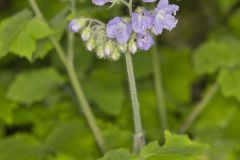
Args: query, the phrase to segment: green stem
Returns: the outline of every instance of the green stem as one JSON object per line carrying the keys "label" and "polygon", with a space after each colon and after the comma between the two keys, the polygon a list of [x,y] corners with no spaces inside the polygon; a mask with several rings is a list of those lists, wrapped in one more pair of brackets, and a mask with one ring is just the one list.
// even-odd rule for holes
{"label": "green stem", "polygon": [[[135,153],[139,154],[140,150],[141,151],[145,144],[145,136],[142,127],[141,121],[141,117],[139,103],[138,96],[137,92],[135,79],[133,67],[131,53],[129,52],[128,51],[125,55],[126,65],[127,69],[128,77],[129,84],[131,97],[133,114],[134,122],[134,144],[133,149]],[[132,0],[129,0],[128,4],[129,14],[131,17],[132,13]]]}
{"label": "green stem", "polygon": [[134,136],[134,151],[137,153],[139,153],[144,146],[145,144],[145,139],[142,127],[141,120],[139,104],[137,93],[136,85],[135,80],[133,67],[131,53],[129,53],[129,52],[125,54],[126,64],[127,68],[128,78],[130,88],[130,92],[131,96],[132,106],[134,122],[135,131]]}
{"label": "green stem", "polygon": [[218,90],[218,86],[219,85],[215,84],[214,85],[210,87],[210,88],[203,99],[199,102],[191,113],[188,117],[186,121],[183,125],[181,129],[180,128],[180,133],[186,133],[191,126],[194,122],[199,116],[205,108],[209,103],[214,96]]}
{"label": "green stem", "polygon": [[[71,32],[68,32],[68,55],[69,61],[73,63],[74,59],[74,48],[75,34]],[[76,12],[76,0],[71,0],[70,2],[71,14],[75,16]]]}
{"label": "green stem", "polygon": [[155,92],[157,99],[157,105],[160,118],[163,130],[169,129],[168,128],[167,113],[166,109],[166,105],[165,101],[163,88],[161,76],[161,71],[159,57],[157,49],[157,48],[155,45],[152,55],[153,70],[154,82],[155,88]]}
{"label": "green stem", "polygon": [[130,17],[132,13],[132,9],[133,7],[132,8],[133,3],[132,5],[132,0],[129,0],[129,5],[128,6],[130,15]]}
{"label": "green stem", "polygon": [[98,126],[95,118],[88,103],[87,99],[84,94],[83,90],[78,80],[78,78],[75,70],[73,65],[69,65],[69,66],[67,69],[70,80],[77,96],[77,98],[80,104],[81,104],[81,108],[78,109],[81,110],[82,110],[86,118],[91,130],[92,130],[93,135],[96,140],[97,143],[101,151],[101,153],[105,153],[106,152],[105,141],[103,137],[102,133]]}
{"label": "green stem", "polygon": [[[101,131],[98,126],[95,118],[93,114],[86,98],[84,94],[83,90],[79,81],[78,80],[77,76],[73,63],[69,63],[69,61],[64,50],[53,36],[52,36],[49,38],[50,40],[57,52],[66,69],[69,76],[70,81],[76,94],[79,104],[79,110],[82,110],[84,114],[92,132],[95,139],[102,153],[104,153],[106,149],[105,146],[105,142],[103,137]],[[29,0],[29,2],[35,13],[38,17],[45,21],[45,20],[35,0]]]}

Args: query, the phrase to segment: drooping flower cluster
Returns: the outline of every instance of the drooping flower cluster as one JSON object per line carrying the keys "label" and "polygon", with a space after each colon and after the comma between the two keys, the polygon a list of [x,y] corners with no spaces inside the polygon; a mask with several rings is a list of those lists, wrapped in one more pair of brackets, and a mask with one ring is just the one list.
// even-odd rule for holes
{"label": "drooping flower cluster", "polygon": [[[149,11],[144,8],[139,7],[132,13],[130,18],[126,18],[116,17],[109,21],[106,25],[99,21],[94,19],[82,18],[72,20],[69,24],[69,29],[73,32],[78,32],[81,30],[82,34],[82,38],[86,43],[87,49],[91,51],[95,48],[98,57],[103,58],[108,58],[113,60],[117,60],[120,56],[120,52],[124,53],[127,52],[136,53],[137,48],[146,51],[150,49],[154,43],[152,35],[160,35],[164,29],[171,31],[174,27],[175,28],[178,20],[174,17],[179,9],[178,5],[170,4],[168,0],[160,0],[156,7],[153,11]],[[107,3],[114,3],[117,1],[123,2],[125,0],[92,0],[93,3],[99,6],[105,5]],[[157,0],[142,0],[145,2],[154,2]]]}

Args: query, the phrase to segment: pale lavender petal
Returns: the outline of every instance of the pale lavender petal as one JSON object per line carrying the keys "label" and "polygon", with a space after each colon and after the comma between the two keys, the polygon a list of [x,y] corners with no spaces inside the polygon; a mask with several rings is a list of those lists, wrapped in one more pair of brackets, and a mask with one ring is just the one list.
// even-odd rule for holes
{"label": "pale lavender petal", "polygon": [[92,0],[92,3],[99,6],[102,6],[109,2],[112,2],[112,0]]}
{"label": "pale lavender petal", "polygon": [[148,32],[144,32],[143,34],[138,34],[137,39],[137,47],[142,50],[145,50],[146,51],[150,49],[154,43],[154,41],[152,37]]}
{"label": "pale lavender petal", "polygon": [[179,6],[172,4],[168,4],[168,0],[160,0],[160,1],[157,7],[154,11],[154,18],[153,25],[153,29],[152,29],[154,34],[158,35],[162,33],[163,29],[166,29],[170,31],[174,28],[175,28],[178,21],[174,16],[179,9]]}
{"label": "pale lavender petal", "polygon": [[119,17],[115,17],[114,19],[110,20],[108,24],[107,25],[106,29],[107,37],[110,38],[114,38],[121,44],[127,43],[128,39],[129,40],[131,32],[131,27],[130,23],[125,23],[123,19]]}
{"label": "pale lavender petal", "polygon": [[160,0],[157,6],[157,8],[162,8],[168,6],[169,2],[168,0]]}
{"label": "pale lavender petal", "polygon": [[177,5],[171,4],[173,5],[168,5],[168,6],[161,9],[164,13],[169,14],[174,14],[174,16],[179,9],[179,6]]}
{"label": "pale lavender petal", "polygon": [[139,13],[135,13],[135,11],[132,15],[132,26],[133,30],[137,33],[141,33],[146,31],[148,29],[152,28],[153,24],[153,16],[145,9],[144,9]]}
{"label": "pale lavender petal", "polygon": [[145,2],[151,2],[149,3],[154,2],[157,0],[142,0]]}
{"label": "pale lavender petal", "polygon": [[68,29],[69,27],[69,30],[76,33],[77,32],[81,29],[82,26],[81,25],[78,20],[74,19],[69,23]]}

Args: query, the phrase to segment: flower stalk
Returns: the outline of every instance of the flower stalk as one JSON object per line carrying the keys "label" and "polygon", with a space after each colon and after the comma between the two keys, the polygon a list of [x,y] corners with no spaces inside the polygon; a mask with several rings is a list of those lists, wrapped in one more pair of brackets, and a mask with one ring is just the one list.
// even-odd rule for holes
{"label": "flower stalk", "polygon": [[[75,37],[74,33],[70,32],[68,32],[68,52],[69,62],[73,62],[74,60],[74,45]],[[70,3],[71,14],[75,16],[76,12],[76,0],[71,0]]]}
{"label": "flower stalk", "polygon": [[137,92],[135,79],[133,67],[131,53],[127,52],[125,55],[127,71],[128,75],[128,79],[130,88],[130,92],[131,96],[132,106],[134,122],[134,131],[135,129],[134,138],[134,151],[137,153],[139,153],[144,146],[145,144],[145,139],[142,127],[141,120],[140,110],[138,97]]}
{"label": "flower stalk", "polygon": [[[134,152],[138,154],[143,148],[145,144],[145,136],[142,127],[141,119],[140,108],[137,91],[136,85],[134,72],[131,54],[132,53],[128,52],[124,54],[126,55],[125,56],[127,71],[129,84],[131,97],[133,114],[134,122],[134,141],[133,148]],[[129,5],[128,3],[130,17],[132,14],[132,0],[129,0]]]}
{"label": "flower stalk", "polygon": [[[53,36],[49,37],[49,38],[55,49],[56,49],[57,53],[65,67],[68,74],[69,78],[77,97],[79,104],[79,109],[83,112],[86,119],[95,139],[98,146],[101,152],[103,153],[106,151],[105,142],[100,129],[97,124],[96,120],[90,107],[77,76],[74,66],[73,62],[74,48],[73,50],[74,44],[74,37],[70,35],[68,40],[69,40],[68,44],[69,44],[68,50],[68,54],[70,58],[67,57],[65,52],[61,46]],[[44,21],[45,21],[45,19],[37,4],[35,0],[29,0],[29,2],[32,8],[36,15],[37,16]]]}

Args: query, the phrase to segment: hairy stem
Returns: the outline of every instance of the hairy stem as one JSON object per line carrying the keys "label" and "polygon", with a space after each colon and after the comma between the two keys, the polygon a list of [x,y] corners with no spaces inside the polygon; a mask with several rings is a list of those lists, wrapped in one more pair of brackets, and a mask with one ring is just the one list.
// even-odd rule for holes
{"label": "hairy stem", "polygon": [[[142,128],[141,119],[140,109],[138,97],[136,85],[134,73],[132,59],[130,51],[129,53],[128,51],[125,55],[126,64],[128,76],[129,86],[130,86],[130,90],[132,105],[133,114],[134,122],[134,143],[134,147],[133,145],[134,152],[138,154],[141,151],[145,144],[145,138],[144,133]],[[129,0],[128,4],[129,14],[131,17],[132,13],[132,0]]]}
{"label": "hairy stem", "polygon": [[191,126],[194,122],[199,116],[205,108],[209,103],[216,93],[218,89],[218,85],[217,84],[213,84],[215,85],[212,85],[208,91],[203,99],[199,102],[191,113],[188,117],[187,119],[180,130],[180,133],[186,133]]}
{"label": "hairy stem", "polygon": [[[74,48],[75,34],[71,32],[68,32],[68,54],[69,62],[73,62],[74,60]],[[70,2],[71,14],[74,15],[76,14],[76,0],[71,0]]]}
{"label": "hairy stem", "polygon": [[153,70],[154,82],[155,88],[155,92],[157,99],[157,106],[161,122],[161,123],[163,130],[169,129],[168,128],[167,113],[166,109],[166,105],[165,101],[163,88],[161,76],[161,71],[158,52],[157,49],[157,48],[155,45],[152,55]]}
{"label": "hairy stem", "polygon": [[129,85],[130,86],[130,90],[132,105],[133,114],[135,131],[134,138],[134,151],[137,153],[139,153],[142,148],[143,148],[145,144],[145,140],[143,131],[141,121],[140,111],[138,98],[136,86],[135,80],[133,67],[131,53],[126,53],[125,56],[127,69]]}
{"label": "hairy stem", "polygon": [[130,15],[131,17],[133,5],[133,1],[131,0],[129,0],[129,5],[128,6]]}
{"label": "hairy stem", "polygon": [[[69,63],[69,59],[66,57],[66,53],[65,52],[61,46],[53,36],[52,37],[51,35],[50,40],[57,52],[66,69],[69,76],[70,81],[76,94],[79,104],[79,110],[82,110],[85,116],[90,128],[97,143],[102,153],[104,153],[106,149],[105,146],[105,142],[103,137],[101,131],[98,126],[95,118],[92,112],[87,100],[85,96],[82,88],[77,76],[73,63]],[[37,16],[43,20],[45,20],[35,0],[29,0],[29,2],[34,11],[36,15]],[[74,50],[72,49],[71,49],[72,51]],[[71,42],[72,43],[75,41]]]}

